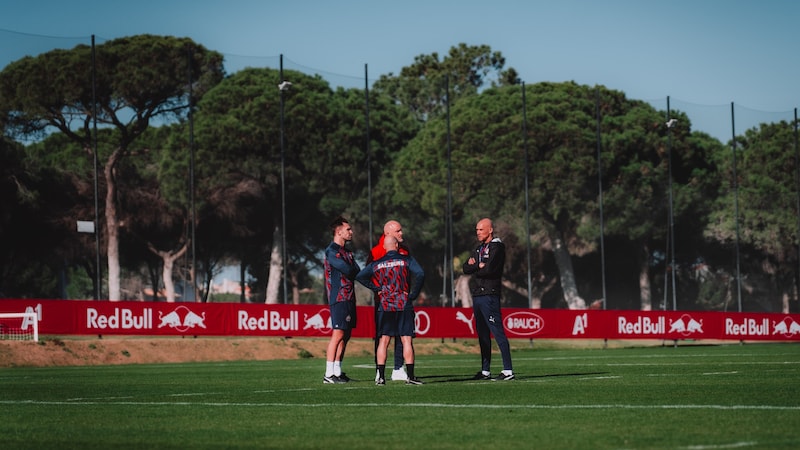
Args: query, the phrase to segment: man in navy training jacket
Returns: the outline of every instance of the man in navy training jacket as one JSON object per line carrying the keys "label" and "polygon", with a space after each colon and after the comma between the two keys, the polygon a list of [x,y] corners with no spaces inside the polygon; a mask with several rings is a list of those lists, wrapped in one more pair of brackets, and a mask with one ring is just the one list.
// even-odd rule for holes
{"label": "man in navy training jacket", "polygon": [[324,273],[326,295],[329,305],[332,330],[331,339],[328,345],[326,355],[326,368],[323,380],[324,384],[339,384],[348,382],[349,378],[340,370],[347,344],[357,323],[355,288],[354,280],[360,269],[354,258],[353,252],[345,248],[346,243],[352,240],[353,230],[346,219],[340,216],[330,224],[334,239],[325,250]]}

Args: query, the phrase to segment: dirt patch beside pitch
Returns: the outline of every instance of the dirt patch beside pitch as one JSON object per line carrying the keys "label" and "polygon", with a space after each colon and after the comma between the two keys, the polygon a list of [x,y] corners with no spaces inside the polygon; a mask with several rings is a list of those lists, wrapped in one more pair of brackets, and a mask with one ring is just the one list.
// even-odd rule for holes
{"label": "dirt patch beside pitch", "polygon": [[[108,336],[103,338],[72,336],[64,337],[46,336],[38,342],[0,341],[0,367],[33,367],[200,362],[231,361],[249,361],[312,358],[324,359],[329,338],[297,338],[163,337]],[[652,346],[741,344],[736,341],[611,340],[589,339],[539,340],[511,339],[512,351],[523,349],[595,349]],[[428,339],[418,338],[413,341],[416,355],[459,354],[480,355],[477,339]],[[373,339],[360,338],[350,340],[347,352],[348,356],[370,356],[374,354]],[[496,346],[493,342],[493,354],[499,358]]]}
{"label": "dirt patch beside pitch", "polygon": [[[140,337],[113,337],[93,338],[71,337],[45,337],[38,342],[0,341],[0,367],[28,367],[168,363],[315,358],[324,359],[328,342],[327,338],[250,338],[178,337],[162,338]],[[444,354],[479,354],[476,340],[445,341],[430,339],[426,340],[418,339],[414,341],[417,355]],[[369,339],[352,339],[348,346],[347,354],[351,356],[368,356],[373,354],[373,341]]]}

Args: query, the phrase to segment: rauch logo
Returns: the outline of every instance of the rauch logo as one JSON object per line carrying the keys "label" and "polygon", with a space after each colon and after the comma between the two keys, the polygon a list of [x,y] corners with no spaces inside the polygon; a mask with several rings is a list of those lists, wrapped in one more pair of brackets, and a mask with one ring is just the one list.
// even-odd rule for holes
{"label": "rauch logo", "polygon": [[531,336],[540,332],[544,327],[544,320],[536,313],[522,311],[524,312],[516,312],[509,315],[505,318],[505,328],[510,333],[519,336]]}

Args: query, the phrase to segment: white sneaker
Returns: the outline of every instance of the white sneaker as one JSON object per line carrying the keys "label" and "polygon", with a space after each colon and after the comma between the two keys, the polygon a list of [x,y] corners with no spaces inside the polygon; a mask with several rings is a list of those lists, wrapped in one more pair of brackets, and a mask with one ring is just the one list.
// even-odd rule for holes
{"label": "white sneaker", "polygon": [[402,368],[396,370],[392,370],[391,380],[394,381],[405,381],[409,378],[408,377],[404,367],[400,367]]}
{"label": "white sneaker", "polygon": [[376,369],[375,381],[376,383],[381,379],[380,376],[380,372]]}

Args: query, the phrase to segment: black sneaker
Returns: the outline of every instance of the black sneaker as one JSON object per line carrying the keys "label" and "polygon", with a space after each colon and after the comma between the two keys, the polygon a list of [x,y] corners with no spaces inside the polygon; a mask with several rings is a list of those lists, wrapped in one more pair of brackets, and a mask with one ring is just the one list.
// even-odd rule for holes
{"label": "black sneaker", "polygon": [[385,385],[386,385],[386,382],[384,378],[378,378],[375,383],[375,384],[380,386]]}
{"label": "black sneaker", "polygon": [[502,381],[508,381],[513,380],[515,379],[515,375],[513,373],[509,374],[503,374],[502,372],[493,380]]}
{"label": "black sneaker", "polygon": [[410,377],[406,379],[405,384],[410,385],[420,385],[424,384],[423,381],[416,377],[410,378],[412,377]]}
{"label": "black sneaker", "polygon": [[342,379],[334,375],[330,376],[324,376],[323,379],[323,383],[326,384],[342,384],[346,382],[342,380]]}
{"label": "black sneaker", "polygon": [[481,371],[480,371],[476,373],[476,375],[471,379],[476,380],[490,380],[492,379],[490,375],[487,375],[485,374]]}
{"label": "black sneaker", "polygon": [[343,372],[337,377],[341,380],[346,383],[351,381],[351,379]]}

